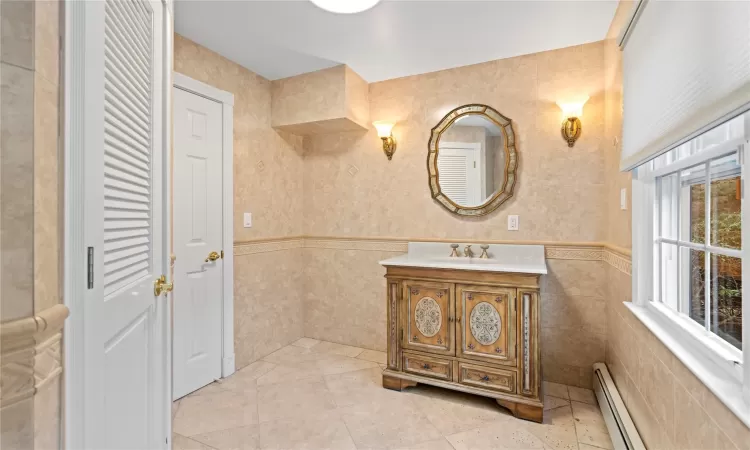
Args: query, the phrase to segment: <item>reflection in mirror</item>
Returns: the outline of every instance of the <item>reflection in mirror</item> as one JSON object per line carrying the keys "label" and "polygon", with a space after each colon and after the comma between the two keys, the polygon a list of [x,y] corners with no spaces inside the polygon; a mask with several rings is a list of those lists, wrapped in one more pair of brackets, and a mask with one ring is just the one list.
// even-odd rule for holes
{"label": "reflection in mirror", "polygon": [[441,191],[451,200],[459,206],[474,207],[482,205],[496,193],[503,186],[505,174],[505,139],[502,128],[484,115],[476,114],[468,114],[458,118],[443,132],[438,143],[438,155],[437,166],[439,174],[438,181]]}

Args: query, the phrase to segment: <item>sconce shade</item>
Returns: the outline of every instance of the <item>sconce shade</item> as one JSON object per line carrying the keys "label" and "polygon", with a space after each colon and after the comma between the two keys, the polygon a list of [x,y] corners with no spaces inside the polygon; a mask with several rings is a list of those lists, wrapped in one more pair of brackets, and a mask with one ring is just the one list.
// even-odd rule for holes
{"label": "sconce shade", "polygon": [[377,4],[381,0],[311,0],[311,2],[320,8],[334,13],[349,14],[361,12],[371,8]]}
{"label": "sconce shade", "polygon": [[561,109],[563,113],[563,118],[567,119],[568,118],[574,117],[578,118],[582,117],[582,112],[585,101],[580,103],[558,103],[558,105]]}
{"label": "sconce shade", "polygon": [[381,121],[376,121],[378,122],[373,122],[373,126],[374,125],[380,138],[387,138],[391,136],[392,130],[394,124],[389,122]]}

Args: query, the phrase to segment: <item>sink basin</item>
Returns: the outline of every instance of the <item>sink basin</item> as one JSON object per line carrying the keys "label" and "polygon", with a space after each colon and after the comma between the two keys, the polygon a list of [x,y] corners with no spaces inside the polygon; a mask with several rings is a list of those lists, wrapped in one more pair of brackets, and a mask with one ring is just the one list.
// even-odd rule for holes
{"label": "sink basin", "polygon": [[[472,244],[472,250],[477,256],[471,257],[450,257],[451,249],[449,244],[439,243],[409,242],[408,253],[384,260],[379,263],[384,266],[396,266],[452,269],[499,272],[516,273],[543,274],[547,273],[544,249],[543,245],[524,245],[498,244],[490,245],[488,251],[490,259],[484,259],[477,257],[482,252],[478,244]],[[466,243],[459,245],[459,251],[463,252]]]}

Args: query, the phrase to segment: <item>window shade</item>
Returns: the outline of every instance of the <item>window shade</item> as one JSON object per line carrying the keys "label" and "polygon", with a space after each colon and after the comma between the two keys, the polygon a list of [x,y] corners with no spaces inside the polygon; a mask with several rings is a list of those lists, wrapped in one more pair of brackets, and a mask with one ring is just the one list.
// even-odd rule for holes
{"label": "window shade", "polygon": [[623,143],[620,166],[622,170],[629,170],[683,142],[708,126],[747,109],[750,104],[750,1],[682,1],[650,0],[641,7],[640,16],[627,39],[623,52]]}

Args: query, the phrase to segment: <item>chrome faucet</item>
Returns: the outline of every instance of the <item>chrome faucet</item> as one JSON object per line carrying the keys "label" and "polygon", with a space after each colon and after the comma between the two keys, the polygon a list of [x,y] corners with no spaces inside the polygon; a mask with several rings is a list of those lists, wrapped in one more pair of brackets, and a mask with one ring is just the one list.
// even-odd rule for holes
{"label": "chrome faucet", "polygon": [[464,257],[469,257],[469,258],[473,257],[473,253],[471,249],[471,244],[468,244],[464,249]]}

